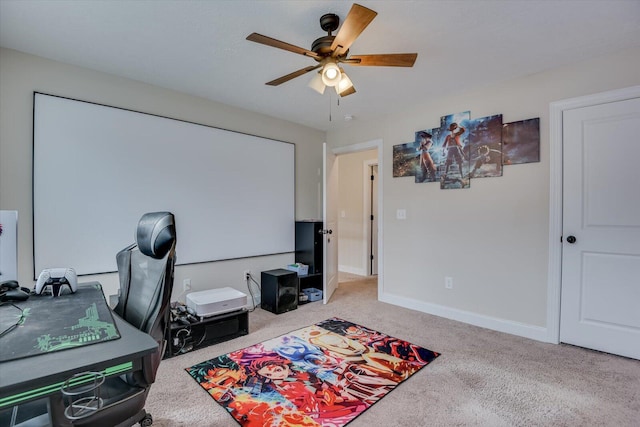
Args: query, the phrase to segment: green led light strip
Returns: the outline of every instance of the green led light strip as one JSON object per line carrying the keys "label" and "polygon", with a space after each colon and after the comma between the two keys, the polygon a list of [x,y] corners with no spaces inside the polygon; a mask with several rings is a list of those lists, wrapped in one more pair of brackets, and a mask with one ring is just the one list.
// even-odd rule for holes
{"label": "green led light strip", "polygon": [[[0,398],[0,408],[10,407],[29,400],[59,392],[65,381],[60,382],[45,386],[6,397]],[[127,362],[122,364],[117,365],[107,368],[101,372],[106,377],[121,374],[131,371],[133,368],[133,362]],[[93,376],[89,374],[85,376],[80,376],[71,381],[70,385],[76,386],[93,381]]]}

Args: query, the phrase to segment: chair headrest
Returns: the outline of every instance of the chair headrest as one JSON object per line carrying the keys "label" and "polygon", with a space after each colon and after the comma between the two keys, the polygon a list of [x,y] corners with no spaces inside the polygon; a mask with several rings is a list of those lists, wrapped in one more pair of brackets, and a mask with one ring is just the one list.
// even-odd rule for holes
{"label": "chair headrest", "polygon": [[163,258],[171,248],[176,239],[175,221],[173,213],[167,212],[153,212],[144,214],[139,221],[136,236],[136,242],[140,251],[146,255],[158,259]]}

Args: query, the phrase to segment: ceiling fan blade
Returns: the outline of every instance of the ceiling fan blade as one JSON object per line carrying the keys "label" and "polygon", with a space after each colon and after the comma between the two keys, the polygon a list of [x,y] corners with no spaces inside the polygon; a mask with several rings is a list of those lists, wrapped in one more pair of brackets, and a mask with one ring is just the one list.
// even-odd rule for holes
{"label": "ceiling fan blade", "polygon": [[251,33],[246,39],[254,42],[281,49],[295,53],[315,58],[318,58],[318,54],[314,52],[273,38],[256,33]]}
{"label": "ceiling fan blade", "polygon": [[331,48],[333,57],[344,55],[355,40],[377,15],[377,12],[374,11],[360,5],[354,3],[333,41]]}
{"label": "ceiling fan blade", "polygon": [[414,64],[417,57],[417,53],[402,53],[398,54],[384,54],[362,55],[353,55],[343,62],[355,66],[384,66],[407,67],[412,67]]}
{"label": "ceiling fan blade", "polygon": [[319,68],[323,65],[317,65],[315,66],[309,66],[291,73],[266,83],[266,85],[277,86],[299,76],[303,75],[307,73]]}

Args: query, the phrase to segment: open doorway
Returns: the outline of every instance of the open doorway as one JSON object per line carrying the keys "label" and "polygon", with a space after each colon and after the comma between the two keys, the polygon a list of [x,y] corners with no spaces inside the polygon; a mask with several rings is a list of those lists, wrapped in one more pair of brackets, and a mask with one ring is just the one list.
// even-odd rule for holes
{"label": "open doorway", "polygon": [[338,173],[338,268],[339,286],[347,285],[351,282],[365,282],[375,288],[379,287],[378,276],[379,254],[379,230],[380,224],[378,216],[379,196],[379,182],[377,172],[379,166],[378,157],[379,148],[375,145],[337,155]]}

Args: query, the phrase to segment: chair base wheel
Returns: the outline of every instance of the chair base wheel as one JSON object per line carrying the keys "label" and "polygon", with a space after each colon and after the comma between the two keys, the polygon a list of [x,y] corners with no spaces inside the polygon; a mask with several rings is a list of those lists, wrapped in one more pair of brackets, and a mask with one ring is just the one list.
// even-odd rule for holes
{"label": "chair base wheel", "polygon": [[139,422],[140,426],[144,427],[148,427],[152,425],[153,423],[152,415],[147,413],[144,418]]}

